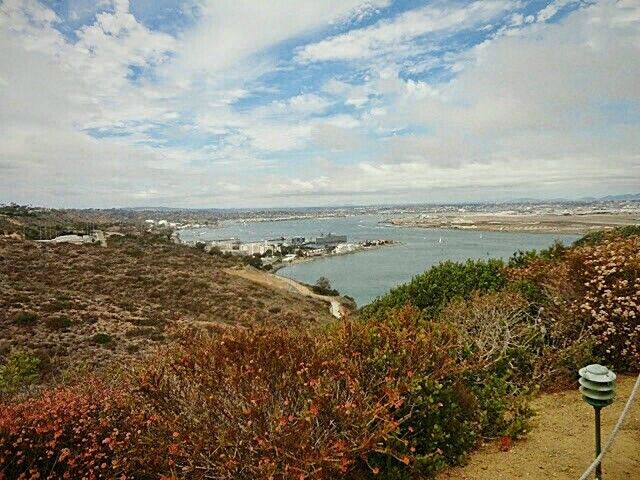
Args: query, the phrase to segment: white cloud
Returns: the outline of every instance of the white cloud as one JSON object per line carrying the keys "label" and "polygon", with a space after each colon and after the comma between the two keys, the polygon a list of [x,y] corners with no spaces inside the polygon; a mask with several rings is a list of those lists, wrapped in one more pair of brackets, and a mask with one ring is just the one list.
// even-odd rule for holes
{"label": "white cloud", "polygon": [[[97,205],[158,204],[196,206],[289,203],[292,196],[306,204],[340,201],[422,200],[427,191],[489,192],[491,188],[512,192],[536,189],[547,192],[597,188],[637,188],[640,160],[640,81],[640,5],[635,1],[601,1],[556,20],[564,7],[557,1],[534,17],[507,12],[508,1],[475,2],[464,6],[445,2],[420,8],[360,29],[353,26],[389,2],[256,2],[203,1],[202,14],[193,29],[175,37],[149,29],[130,14],[127,1],[118,1],[110,13],[101,13],[77,31],[73,42],[56,30],[62,20],[36,0],[4,0],[0,16],[0,200],[59,205]],[[501,21],[507,22],[499,34],[476,47],[448,54],[441,60],[423,56],[414,62],[413,54],[443,47],[448,34]],[[316,88],[313,82],[285,91],[263,79],[264,73],[293,75],[298,67],[311,77],[323,67],[315,62],[329,59],[344,60],[347,73]],[[300,48],[293,62],[274,47],[287,40],[333,28],[331,24],[353,29]],[[443,62],[451,66],[452,80],[426,80],[420,75]]]}
{"label": "white cloud", "polygon": [[256,2],[252,0],[203,0],[201,12],[202,17],[197,27],[185,35],[182,41],[183,45],[177,64],[178,68],[198,72],[219,72],[270,48],[287,39],[326,27],[331,23],[347,20],[353,15],[373,8],[386,6],[389,0],[380,0],[365,2],[361,0],[332,0],[301,2],[294,0],[274,0],[267,2]]}
{"label": "white cloud", "polygon": [[562,8],[567,5],[573,3],[577,3],[572,0],[555,0],[550,3],[544,8],[538,12],[536,18],[538,22],[545,22],[554,17],[558,12]]}
{"label": "white cloud", "polygon": [[300,62],[311,62],[333,60],[361,60],[385,54],[393,54],[395,58],[416,53],[412,51],[412,42],[417,38],[426,34],[466,28],[484,23],[505,12],[514,3],[504,0],[488,0],[467,5],[448,5],[444,3],[437,5],[430,5],[420,9],[407,11],[390,20],[383,20],[370,27],[353,30],[300,48],[296,56]]}

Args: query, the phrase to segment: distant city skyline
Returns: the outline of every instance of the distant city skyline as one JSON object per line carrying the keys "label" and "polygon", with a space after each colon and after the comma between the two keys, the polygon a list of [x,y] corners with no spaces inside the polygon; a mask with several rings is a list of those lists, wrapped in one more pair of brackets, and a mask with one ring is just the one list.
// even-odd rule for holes
{"label": "distant city skyline", "polygon": [[520,198],[564,199],[638,193],[640,183],[640,2],[629,0],[478,1],[348,0],[259,2],[244,0],[4,0],[0,8],[0,201],[55,207],[133,207],[232,208],[482,202],[507,201]]}

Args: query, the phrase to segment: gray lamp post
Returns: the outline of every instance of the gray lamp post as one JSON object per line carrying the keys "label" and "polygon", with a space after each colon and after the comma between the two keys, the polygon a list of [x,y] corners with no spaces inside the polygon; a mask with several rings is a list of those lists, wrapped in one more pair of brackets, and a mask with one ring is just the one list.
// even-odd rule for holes
{"label": "gray lamp post", "polygon": [[[580,387],[579,389],[587,403],[594,407],[595,415],[595,442],[596,458],[600,455],[601,449],[601,427],[600,413],[601,409],[611,404],[615,395],[615,382],[616,374],[600,364],[591,364],[579,370],[580,379],[579,380]],[[601,463],[596,466],[596,479],[602,480]]]}

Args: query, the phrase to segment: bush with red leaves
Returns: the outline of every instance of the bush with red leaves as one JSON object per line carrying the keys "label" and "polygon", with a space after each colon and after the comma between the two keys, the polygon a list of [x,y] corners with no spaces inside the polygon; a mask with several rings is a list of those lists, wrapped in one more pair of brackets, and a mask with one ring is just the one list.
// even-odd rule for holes
{"label": "bush with red leaves", "polygon": [[136,414],[131,407],[131,397],[123,387],[114,388],[99,380],[86,380],[83,384],[46,390],[41,396],[21,402],[0,405],[0,478],[85,478],[89,479],[126,477],[128,459],[126,453],[142,429],[148,425],[141,414]]}

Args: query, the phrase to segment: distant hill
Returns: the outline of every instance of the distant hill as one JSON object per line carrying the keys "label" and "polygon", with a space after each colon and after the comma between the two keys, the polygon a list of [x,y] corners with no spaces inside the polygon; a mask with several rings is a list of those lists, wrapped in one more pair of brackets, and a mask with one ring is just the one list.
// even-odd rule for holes
{"label": "distant hill", "polygon": [[634,194],[610,195],[609,196],[601,197],[601,200],[610,201],[623,201],[636,200],[640,200],[640,193],[636,193]]}

